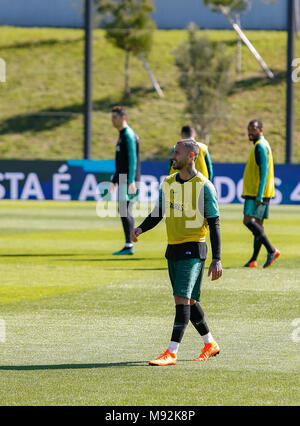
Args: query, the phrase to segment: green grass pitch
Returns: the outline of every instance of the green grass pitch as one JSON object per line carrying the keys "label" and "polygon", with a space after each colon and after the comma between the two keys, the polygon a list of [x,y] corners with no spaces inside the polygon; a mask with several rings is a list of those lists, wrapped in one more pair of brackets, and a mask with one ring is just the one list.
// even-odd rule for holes
{"label": "green grass pitch", "polygon": [[188,327],[179,351],[179,360],[176,366],[161,368],[149,367],[147,362],[165,350],[170,338],[174,312],[174,306],[164,256],[166,243],[164,223],[139,238],[135,256],[126,258],[114,258],[110,253],[122,247],[123,239],[120,219],[98,219],[94,202],[81,203],[29,202],[1,201],[1,235],[0,338],[0,405],[154,405],[166,406],[209,405],[294,405],[299,403],[299,366],[300,332],[297,327],[299,317],[300,227],[300,206],[271,206],[270,218],[266,223],[266,231],[274,245],[281,250],[282,255],[270,269],[262,270],[266,255],[264,248],[259,258],[259,268],[251,271],[240,266],[248,259],[252,248],[252,236],[242,224],[242,205],[221,206],[222,246],[224,274],[220,280],[212,283],[205,275],[202,293],[202,302],[210,328],[221,348],[220,355],[206,363],[196,363],[191,360],[201,352],[202,342],[192,326]]}

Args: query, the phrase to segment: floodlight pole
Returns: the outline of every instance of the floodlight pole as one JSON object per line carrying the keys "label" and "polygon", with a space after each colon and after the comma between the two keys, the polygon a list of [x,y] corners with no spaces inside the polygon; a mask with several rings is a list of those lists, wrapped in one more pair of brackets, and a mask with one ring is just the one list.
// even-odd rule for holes
{"label": "floodlight pole", "polygon": [[91,155],[91,147],[92,125],[92,43],[93,21],[93,0],[85,0],[85,11],[84,15],[85,35],[85,48],[84,71],[84,138],[84,159],[90,159]]}
{"label": "floodlight pole", "polygon": [[288,37],[287,60],[287,76],[286,103],[286,156],[285,160],[286,164],[292,164],[293,160],[293,148],[294,114],[294,83],[292,78],[293,74],[293,65],[295,46],[295,18],[294,14],[296,9],[295,0],[287,0],[288,8]]}

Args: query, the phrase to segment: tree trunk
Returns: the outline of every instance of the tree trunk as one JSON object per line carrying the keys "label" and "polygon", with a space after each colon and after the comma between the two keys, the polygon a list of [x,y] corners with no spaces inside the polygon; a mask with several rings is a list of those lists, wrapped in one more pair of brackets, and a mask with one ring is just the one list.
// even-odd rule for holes
{"label": "tree trunk", "polygon": [[125,94],[129,96],[130,94],[130,90],[129,79],[130,77],[129,62],[130,53],[127,49],[125,52]]}
{"label": "tree trunk", "polygon": [[200,140],[204,142],[204,144],[209,145],[210,139],[209,132],[208,134],[208,129],[198,123],[196,124],[194,124],[194,126],[196,130],[197,135],[199,136]]}
{"label": "tree trunk", "polygon": [[144,55],[140,54],[139,56],[143,64],[143,65],[146,70],[151,81],[153,86],[160,98],[163,98],[164,96],[159,84],[146,61]]}
{"label": "tree trunk", "polygon": [[210,142],[210,137],[208,133],[205,133],[204,139],[204,143],[208,146]]}

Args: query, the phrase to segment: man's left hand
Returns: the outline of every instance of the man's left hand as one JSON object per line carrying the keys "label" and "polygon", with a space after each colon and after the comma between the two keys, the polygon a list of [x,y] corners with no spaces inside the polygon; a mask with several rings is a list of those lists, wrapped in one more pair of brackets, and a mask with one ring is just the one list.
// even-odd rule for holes
{"label": "man's left hand", "polygon": [[137,188],[135,182],[131,182],[133,183],[129,183],[128,188],[128,193],[132,195],[132,194],[136,194],[137,190]]}

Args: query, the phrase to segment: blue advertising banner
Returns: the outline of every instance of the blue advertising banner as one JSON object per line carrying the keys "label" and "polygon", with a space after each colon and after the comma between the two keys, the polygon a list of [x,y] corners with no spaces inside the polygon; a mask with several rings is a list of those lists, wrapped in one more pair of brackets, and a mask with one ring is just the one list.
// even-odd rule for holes
{"label": "blue advertising banner", "polygon": [[[1,160],[0,165],[0,199],[25,200],[50,200],[69,201],[73,200],[84,201],[90,200],[101,201],[107,193],[111,176],[114,172],[114,160],[82,160],[48,161],[38,160],[34,161],[18,160]],[[241,197],[243,181],[244,164],[224,163],[214,163],[214,177],[213,182],[217,190],[220,204],[239,203],[244,202]],[[275,197],[272,201],[273,204],[300,204],[300,165],[275,165],[275,180],[276,192]],[[152,202],[156,201],[160,184],[168,172],[167,162],[141,162],[140,202]]]}

